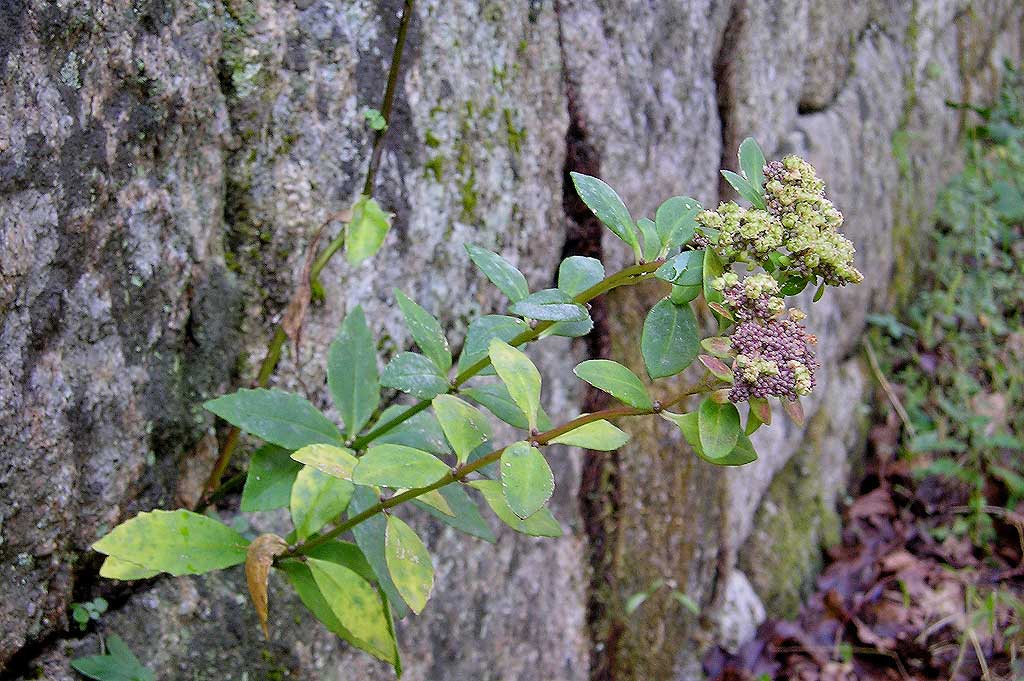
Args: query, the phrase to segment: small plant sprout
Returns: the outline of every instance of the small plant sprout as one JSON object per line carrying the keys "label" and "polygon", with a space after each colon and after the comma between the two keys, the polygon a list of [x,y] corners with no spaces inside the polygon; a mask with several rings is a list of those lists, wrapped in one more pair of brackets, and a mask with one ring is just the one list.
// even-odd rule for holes
{"label": "small plant sprout", "polygon": [[387,128],[387,121],[381,112],[374,108],[367,108],[364,112],[364,117],[371,129],[375,131],[380,132]]}
{"label": "small plant sprout", "polygon": [[[635,219],[615,190],[599,179],[573,172],[572,180],[582,200],[635,256],[635,263],[609,274],[599,260],[572,255],[559,264],[556,287],[536,290],[507,258],[480,245],[466,244],[468,259],[508,298],[505,308],[472,320],[455,356],[442,326],[429,311],[398,290],[393,294],[408,328],[409,346],[380,364],[371,325],[359,306],[351,310],[327,351],[327,388],[341,423],[335,423],[303,396],[274,389],[244,389],[206,402],[207,410],[264,443],[253,455],[241,500],[243,512],[288,508],[294,529],[287,536],[263,535],[251,541],[214,517],[183,510],[145,512],[123,523],[93,545],[106,556],[100,575],[116,579],[139,579],[163,572],[175,575],[197,574],[244,564],[258,619],[269,634],[274,618],[267,594],[268,574],[281,573],[315,617],[349,644],[402,669],[393,620],[426,609],[437,579],[427,547],[404,517],[419,511],[478,539],[496,541],[479,502],[516,533],[557,538],[564,530],[547,505],[557,483],[548,459],[561,455],[555,443],[601,452],[622,448],[630,436],[617,425],[624,419],[657,415],[676,424],[696,455],[711,464],[736,467],[758,459],[749,435],[772,418],[769,400],[780,400],[793,419],[803,418],[799,400],[815,388],[815,340],[802,324],[805,315],[785,300],[807,288],[857,284],[863,277],[853,264],[854,246],[838,232],[843,217],[824,195],[824,185],[807,162],[793,156],[768,163],[752,138],[740,147],[741,174],[726,174],[749,206],[728,202],[711,211],[685,195],[666,199],[652,219]],[[639,338],[619,341],[639,343],[646,376],[608,359],[590,359],[571,370],[581,380],[609,394],[619,404],[597,412],[556,417],[545,412],[542,379],[530,356],[530,346],[550,336],[581,337],[593,328],[589,302],[625,286],[656,286],[665,294],[648,312]],[[364,235],[354,240],[353,263],[372,256],[380,246],[390,217],[365,196],[351,223]],[[633,610],[663,585],[689,614],[699,611],[695,602],[667,581],[629,599],[626,610]],[[709,306],[718,320],[718,331],[703,340],[693,305]],[[506,442],[495,437],[497,420],[519,431]],[[685,384],[677,376],[695,365],[694,381]],[[745,424],[735,403],[749,402]],[[657,393],[666,397],[653,401],[651,385],[660,382]]]}
{"label": "small plant sprout", "polygon": [[102,615],[108,608],[108,603],[103,597],[97,597],[91,601],[82,603],[72,603],[71,608],[72,614],[72,618],[78,625],[80,631],[84,631],[90,621],[98,621]]}

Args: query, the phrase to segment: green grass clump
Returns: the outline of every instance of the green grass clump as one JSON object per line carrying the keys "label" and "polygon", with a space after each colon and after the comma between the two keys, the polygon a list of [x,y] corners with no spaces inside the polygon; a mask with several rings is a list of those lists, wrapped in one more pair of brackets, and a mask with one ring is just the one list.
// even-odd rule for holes
{"label": "green grass clump", "polygon": [[[994,502],[1011,509],[1024,501],[1024,297],[1024,72],[1008,65],[1000,96],[992,107],[962,106],[981,122],[968,130],[966,168],[940,192],[936,213],[937,226],[921,268],[911,303],[898,315],[872,315],[870,341],[879,349],[884,372],[905,390],[902,399],[909,420],[900,444],[906,453],[931,459],[921,474],[939,474],[962,481],[970,488],[970,513],[948,529],[957,534],[969,534],[976,546],[984,546],[994,538],[990,510]],[[995,480],[1002,498],[995,498],[986,482]]]}

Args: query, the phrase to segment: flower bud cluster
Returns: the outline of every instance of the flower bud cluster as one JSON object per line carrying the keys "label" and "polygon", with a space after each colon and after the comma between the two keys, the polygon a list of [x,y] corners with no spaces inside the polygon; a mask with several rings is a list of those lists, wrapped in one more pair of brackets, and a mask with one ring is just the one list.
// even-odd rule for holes
{"label": "flower bud cluster", "polygon": [[731,346],[738,352],[734,365],[734,383],[728,397],[732,402],[741,402],[752,398],[765,398],[774,396],[792,399],[809,394],[815,386],[815,371],[817,363],[810,345],[814,338],[807,334],[804,326],[793,319],[769,319],[765,321],[753,320],[740,322],[730,336]]}
{"label": "flower bud cluster", "polygon": [[730,336],[731,347],[737,354],[733,367],[734,383],[729,395],[731,401],[740,402],[753,397],[761,398],[775,396],[792,399],[810,393],[815,383],[814,372],[817,365],[811,345],[816,341],[800,322],[804,317],[803,311],[790,309],[788,318],[780,318],[780,313],[784,311],[784,300],[779,294],[779,284],[771,276],[762,273],[750,275],[741,280],[734,272],[728,272],[712,281],[712,287],[722,292],[725,304],[739,323]]}
{"label": "flower bud cluster", "polygon": [[748,276],[741,283],[736,273],[728,272],[712,281],[712,287],[723,293],[725,305],[730,309],[737,321],[759,320],[766,321],[785,309],[784,299],[779,296],[779,283],[769,275],[761,273]]}
{"label": "flower bud cluster", "polygon": [[764,263],[771,251],[787,250],[794,270],[807,277],[821,277],[828,285],[839,286],[862,281],[863,276],[853,265],[855,250],[854,245],[838,231],[843,222],[843,216],[824,195],[824,184],[810,164],[796,156],[789,156],[780,161],[773,161],[764,166],[766,210],[742,207],[733,202],[721,203],[716,211],[704,210],[696,216],[697,223],[705,230],[718,233],[716,251],[726,263],[742,260]]}
{"label": "flower bud cluster", "polygon": [[820,276],[827,284],[835,286],[862,282],[863,276],[853,265],[855,250],[852,243],[838,232],[844,217],[824,195],[824,184],[810,164],[797,156],[789,156],[780,161],[773,161],[764,166],[766,203],[769,212],[780,221],[785,233],[785,245],[792,255],[795,267],[805,276]]}
{"label": "flower bud cluster", "polygon": [[782,245],[784,240],[784,231],[781,222],[767,211],[744,208],[733,202],[721,203],[717,211],[703,210],[695,217],[699,225],[720,232],[716,250],[728,263],[740,259],[747,253],[757,260],[763,260],[768,254]]}

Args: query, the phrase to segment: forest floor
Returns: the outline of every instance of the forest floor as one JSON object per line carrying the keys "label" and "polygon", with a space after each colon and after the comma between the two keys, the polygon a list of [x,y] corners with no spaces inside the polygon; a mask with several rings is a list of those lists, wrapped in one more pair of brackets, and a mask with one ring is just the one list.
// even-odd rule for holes
{"label": "forest floor", "polygon": [[928,257],[895,315],[873,315],[863,350],[878,382],[876,421],[869,434],[869,464],[843,515],[842,543],[827,550],[824,570],[795,620],[769,620],[736,656],[714,649],[705,660],[706,677],[715,681],[817,680],[832,681],[947,679],[951,681],[1024,679],[1024,346],[1024,73],[1009,66],[1000,99],[990,108],[960,107],[981,121],[968,130],[966,168],[940,193]]}

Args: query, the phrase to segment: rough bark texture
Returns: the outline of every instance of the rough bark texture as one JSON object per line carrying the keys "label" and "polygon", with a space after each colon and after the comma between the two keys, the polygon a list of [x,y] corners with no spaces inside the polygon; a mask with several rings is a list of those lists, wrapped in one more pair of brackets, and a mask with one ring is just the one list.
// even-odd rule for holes
{"label": "rough bark texture", "polygon": [[[866,312],[883,307],[912,282],[911,254],[938,186],[957,166],[957,136],[964,119],[944,101],[985,101],[996,89],[1001,58],[1021,59],[1022,9],[1012,0],[922,0],[896,3],[819,0],[638,2],[424,0],[417,4],[379,183],[381,202],[398,216],[382,255],[357,269],[334,260],[323,274],[327,302],[312,307],[298,359],[288,352],[274,381],[326,405],[323,352],[348,307],[362,303],[386,353],[408,343],[390,289],[399,286],[439,316],[457,341],[471,316],[502,304],[463,255],[464,240],[499,250],[520,265],[535,289],[549,285],[561,250],[602,253],[609,270],[625,263],[626,251],[607,237],[602,247],[563,192],[565,169],[598,168],[639,216],[671,194],[686,193],[712,206],[720,195],[719,163],[733,165],[737,141],[754,134],[771,154],[799,151],[818,166],[859,250],[866,284],[830,295],[809,320],[821,340],[823,369],[805,431],[783,424],[758,436],[759,463],[726,473],[688,456],[675,431],[654,419],[628,424],[636,439],[613,458],[567,452],[558,459],[555,509],[568,532],[561,541],[533,540],[502,531],[496,548],[420,521],[436,559],[438,589],[424,616],[401,623],[408,679],[699,679],[698,651],[708,640],[741,640],[754,612],[790,613],[817,564],[816,546],[834,536],[834,505],[859,454],[868,381],[856,351]],[[120,634],[161,679],[384,679],[389,672],[324,633],[272,577],[272,642],[264,644],[238,570],[117,590],[99,581],[89,544],[126,516],[192,495],[210,465],[210,420],[198,403],[251,380],[273,324],[287,304],[313,235],[326,216],[349,205],[361,187],[371,137],[361,112],[379,103],[402,2],[314,0],[134,1],[8,0],[0,9],[0,676],[70,680],[68,659],[97,649],[96,634],[78,638],[68,627],[68,603],[106,592],[115,606],[98,628]],[[633,345],[645,309],[662,293],[648,288],[611,296],[602,323],[612,356],[639,369]],[[591,399],[567,376],[566,357],[591,355],[603,346],[552,342],[540,355],[551,413],[566,414]],[[662,593],[626,618],[623,601],[658,577],[672,579],[705,607],[695,619]],[[282,515],[253,520],[258,529],[280,527]]]}

